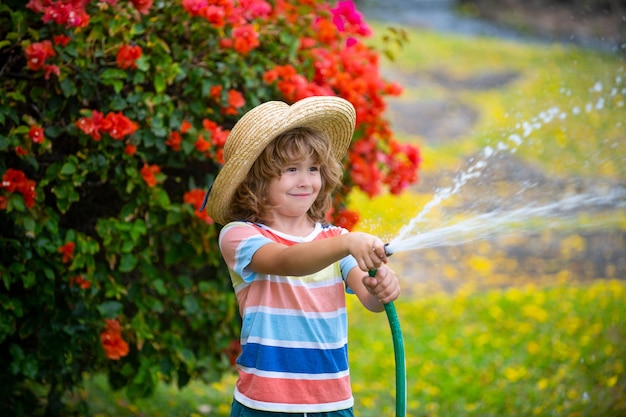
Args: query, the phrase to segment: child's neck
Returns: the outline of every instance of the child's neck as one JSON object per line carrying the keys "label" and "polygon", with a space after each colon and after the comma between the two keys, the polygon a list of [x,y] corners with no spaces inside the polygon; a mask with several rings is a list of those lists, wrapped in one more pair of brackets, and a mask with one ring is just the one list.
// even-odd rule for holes
{"label": "child's neck", "polygon": [[315,222],[307,216],[301,218],[279,218],[266,225],[277,231],[290,235],[302,237],[307,236],[314,230],[315,226]]}

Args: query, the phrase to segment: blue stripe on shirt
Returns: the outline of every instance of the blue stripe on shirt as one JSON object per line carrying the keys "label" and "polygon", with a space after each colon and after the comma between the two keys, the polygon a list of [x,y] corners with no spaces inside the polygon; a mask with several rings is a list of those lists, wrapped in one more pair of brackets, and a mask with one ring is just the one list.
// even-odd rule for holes
{"label": "blue stripe on shirt", "polygon": [[312,342],[334,344],[342,341],[344,336],[347,332],[347,316],[344,310],[339,310],[336,317],[328,317],[318,318],[302,316],[286,315],[280,315],[263,312],[250,312],[245,314],[244,322],[242,328],[249,330],[249,333],[241,333],[244,340],[250,337],[287,341],[304,342]]}
{"label": "blue stripe on shirt", "polygon": [[341,348],[328,350],[293,348],[289,348],[270,346],[265,346],[254,343],[249,343],[243,346],[243,351],[237,361],[239,365],[264,371],[276,372],[312,374],[328,373],[331,370],[338,372],[348,371],[347,345]]}

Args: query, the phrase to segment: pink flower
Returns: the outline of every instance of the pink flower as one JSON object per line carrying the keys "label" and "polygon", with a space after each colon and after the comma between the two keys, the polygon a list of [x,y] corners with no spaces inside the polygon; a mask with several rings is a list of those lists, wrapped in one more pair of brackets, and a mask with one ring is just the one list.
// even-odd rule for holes
{"label": "pink flower", "polygon": [[338,1],[336,8],[330,10],[333,16],[333,22],[340,32],[352,32],[364,36],[368,36],[371,34],[371,30],[364,21],[360,13],[357,11],[353,2],[349,0]]}

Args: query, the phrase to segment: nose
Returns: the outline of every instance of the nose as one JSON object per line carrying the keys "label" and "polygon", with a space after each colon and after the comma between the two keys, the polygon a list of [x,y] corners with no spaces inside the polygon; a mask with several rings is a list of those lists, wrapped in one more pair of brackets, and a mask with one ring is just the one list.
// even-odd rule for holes
{"label": "nose", "polygon": [[302,188],[307,187],[309,187],[312,183],[312,181],[308,172],[302,172],[298,177],[298,187]]}

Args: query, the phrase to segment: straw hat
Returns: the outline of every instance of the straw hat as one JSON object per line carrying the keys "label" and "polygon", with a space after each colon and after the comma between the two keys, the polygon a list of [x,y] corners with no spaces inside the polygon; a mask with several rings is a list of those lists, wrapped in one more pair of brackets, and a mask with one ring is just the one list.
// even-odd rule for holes
{"label": "straw hat", "polygon": [[236,189],[243,181],[248,174],[253,164],[266,146],[279,135],[297,127],[307,127],[325,132],[329,136],[333,154],[338,160],[342,160],[351,142],[356,120],[356,112],[351,103],[344,99],[332,96],[315,96],[303,99],[291,105],[278,101],[266,102],[250,110],[238,121],[229,134],[224,149],[224,165],[215,180],[205,199],[208,214],[219,224],[225,224],[229,221],[232,198]]}

